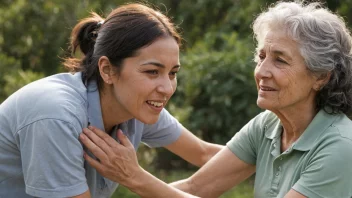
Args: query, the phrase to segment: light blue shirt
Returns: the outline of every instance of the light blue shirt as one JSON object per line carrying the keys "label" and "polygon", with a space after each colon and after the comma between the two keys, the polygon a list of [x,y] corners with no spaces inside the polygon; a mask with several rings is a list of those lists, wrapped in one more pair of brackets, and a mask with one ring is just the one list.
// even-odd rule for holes
{"label": "light blue shirt", "polygon": [[[83,148],[78,138],[83,128],[87,127],[89,123],[97,128],[104,129],[97,86],[95,82],[91,82],[86,87],[82,81],[81,73],[72,74],[64,73],[48,77],[29,84],[13,94],[0,105],[0,198],[14,197],[19,198],[26,197],[68,197],[81,194],[89,189],[92,197],[96,198],[105,197],[110,197],[115,190],[118,184],[103,177],[85,162],[83,158]],[[181,132],[181,124],[164,109],[161,113],[158,122],[152,125],[147,125],[135,119],[130,120],[119,125],[137,150],[139,143],[143,142],[151,147],[159,147],[168,145],[177,140]],[[112,136],[116,138],[116,126]]]}

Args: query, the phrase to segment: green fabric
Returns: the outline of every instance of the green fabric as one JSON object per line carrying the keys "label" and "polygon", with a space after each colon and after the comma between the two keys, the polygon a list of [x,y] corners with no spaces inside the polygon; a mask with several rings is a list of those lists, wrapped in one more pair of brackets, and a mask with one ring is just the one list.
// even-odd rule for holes
{"label": "green fabric", "polygon": [[285,151],[281,153],[280,149],[282,128],[280,121],[276,115],[270,111],[266,111],[260,114],[253,119],[238,132],[227,144],[228,148],[239,158],[247,163],[256,165],[256,175],[254,189],[255,193],[255,197],[284,197],[291,188],[304,195],[311,198],[320,197],[343,198],[352,197],[352,121],[343,114],[332,115],[328,114],[321,110],[316,116],[298,140],[294,143]]}

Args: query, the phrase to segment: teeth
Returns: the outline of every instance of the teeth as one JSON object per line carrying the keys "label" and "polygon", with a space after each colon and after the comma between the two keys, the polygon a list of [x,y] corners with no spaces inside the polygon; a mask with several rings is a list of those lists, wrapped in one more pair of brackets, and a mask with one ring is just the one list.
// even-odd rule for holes
{"label": "teeth", "polygon": [[163,103],[151,101],[148,101],[148,103],[156,107],[160,107],[164,104]]}
{"label": "teeth", "polygon": [[274,89],[266,88],[261,88],[261,90],[266,91],[274,91]]}

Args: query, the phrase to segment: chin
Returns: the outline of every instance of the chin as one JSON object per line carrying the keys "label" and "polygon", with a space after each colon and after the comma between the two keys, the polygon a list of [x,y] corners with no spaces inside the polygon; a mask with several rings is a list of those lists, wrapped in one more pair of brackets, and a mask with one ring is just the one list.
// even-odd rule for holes
{"label": "chin", "polygon": [[257,106],[262,109],[270,110],[272,106],[273,105],[270,105],[267,101],[259,100],[258,98],[257,102]]}
{"label": "chin", "polygon": [[157,123],[158,119],[159,119],[159,115],[157,116],[147,116],[143,117],[146,119],[139,119],[142,123],[147,124],[153,124]]}

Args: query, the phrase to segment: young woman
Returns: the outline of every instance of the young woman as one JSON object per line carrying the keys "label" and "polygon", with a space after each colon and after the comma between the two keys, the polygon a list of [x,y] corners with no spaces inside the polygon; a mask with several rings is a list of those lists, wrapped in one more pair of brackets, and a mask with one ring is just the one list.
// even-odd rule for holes
{"label": "young woman", "polygon": [[0,105],[0,197],[109,197],[115,190],[118,184],[103,177],[83,159],[84,149],[78,137],[82,129],[91,125],[107,132],[111,137],[116,138],[116,129],[122,129],[136,150],[141,141],[151,147],[165,147],[191,163],[200,166],[209,160],[222,146],[202,142],[186,129],[172,116],[164,108],[176,89],[177,81],[176,75],[180,68],[179,51],[181,39],[174,26],[167,17],[155,10],[139,4],[130,4],[114,9],[105,20],[96,14],[77,23],[72,32],[71,41],[73,53],[79,49],[83,54],[82,59],[68,59],[64,64],[73,72],[54,75],[29,84],[12,95]]}
{"label": "young woman", "polygon": [[[204,198],[219,197],[223,193],[255,173],[254,197],[280,197],[291,198],[322,197],[352,197],[352,156],[350,152],[352,148],[352,122],[346,115],[352,115],[352,40],[351,33],[341,17],[322,7],[319,3],[287,2],[278,1],[257,17],[253,25],[254,35],[257,40],[256,67],[254,73],[258,92],[257,105],[266,111],[258,115],[245,125],[222,150],[190,178],[174,183],[173,186],[191,194],[187,195],[151,176],[139,166],[134,153],[130,152],[133,148],[126,137],[120,131],[119,136],[121,143],[113,142],[102,132],[93,128],[92,131],[85,128],[82,141],[85,145],[94,152],[99,159],[105,159],[99,162],[86,155],[86,160],[105,176],[124,185],[142,197],[159,198],[167,197],[178,198],[198,196]],[[111,160],[118,157],[122,160]]]}

